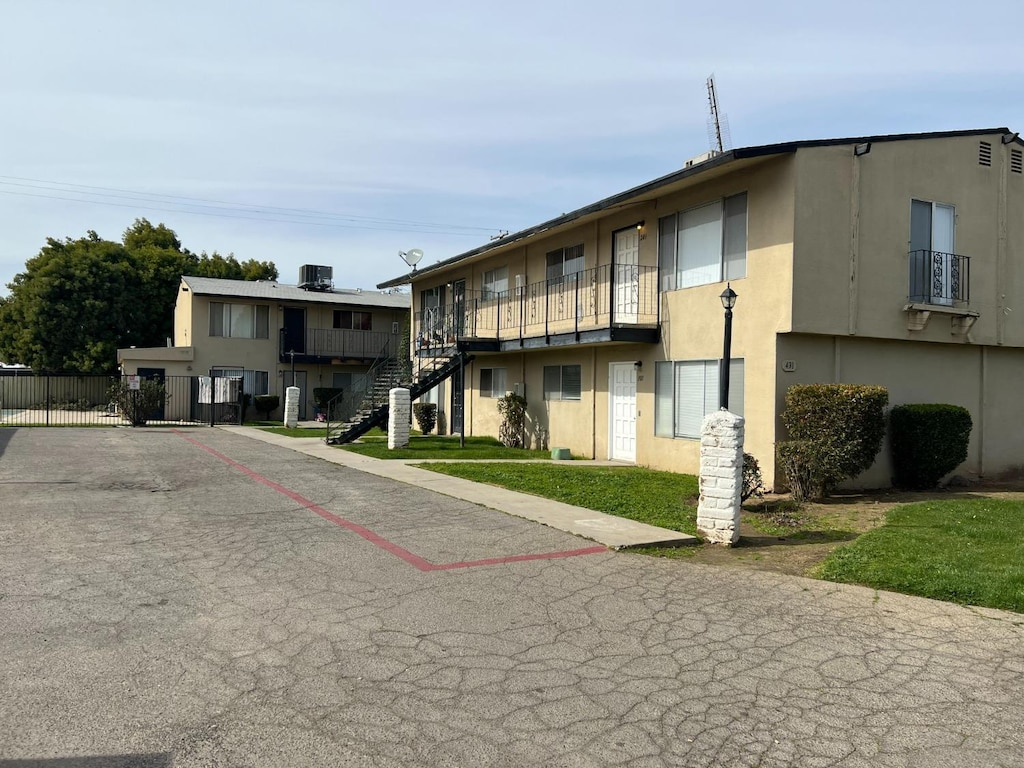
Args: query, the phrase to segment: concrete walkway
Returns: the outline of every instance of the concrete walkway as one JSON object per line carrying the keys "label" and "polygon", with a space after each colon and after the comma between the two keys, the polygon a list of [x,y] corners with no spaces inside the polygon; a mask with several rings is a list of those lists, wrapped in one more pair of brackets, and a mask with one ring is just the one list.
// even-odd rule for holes
{"label": "concrete walkway", "polygon": [[[224,426],[224,430],[286,448],[333,463],[394,480],[494,509],[592,540],[614,549],[644,546],[674,546],[698,544],[699,540],[693,536],[560,502],[429,471],[411,465],[419,463],[432,463],[431,460],[379,460],[327,445],[319,438],[293,438],[255,428]],[[595,466],[621,466],[615,462],[599,461],[573,461],[574,465]]]}

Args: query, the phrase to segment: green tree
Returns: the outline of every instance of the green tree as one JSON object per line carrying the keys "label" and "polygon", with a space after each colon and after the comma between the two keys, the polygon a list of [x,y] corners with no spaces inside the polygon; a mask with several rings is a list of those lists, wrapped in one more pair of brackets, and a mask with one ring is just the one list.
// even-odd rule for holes
{"label": "green tree", "polygon": [[116,366],[116,348],[132,346],[161,346],[172,332],[173,309],[182,274],[240,279],[277,279],[275,264],[250,260],[240,263],[234,255],[197,255],[183,248],[175,232],[162,224],[155,225],[141,217],[123,233],[121,243],[102,239],[93,230],[77,240],[49,238],[38,254],[26,262],[25,268],[8,286],[11,295],[0,299],[0,360],[23,363],[39,371],[112,372]]}

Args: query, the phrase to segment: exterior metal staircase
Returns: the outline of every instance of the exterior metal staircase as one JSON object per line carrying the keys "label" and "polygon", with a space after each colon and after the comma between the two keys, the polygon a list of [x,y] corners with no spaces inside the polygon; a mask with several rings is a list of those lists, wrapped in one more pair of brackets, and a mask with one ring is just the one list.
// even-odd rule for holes
{"label": "exterior metal staircase", "polygon": [[444,353],[415,358],[416,371],[409,371],[409,365],[393,357],[379,359],[364,376],[349,391],[331,400],[327,408],[328,417],[326,442],[332,445],[352,442],[374,427],[386,424],[389,413],[389,392],[397,386],[410,389],[410,399],[414,401],[452,375],[473,358],[452,348]]}

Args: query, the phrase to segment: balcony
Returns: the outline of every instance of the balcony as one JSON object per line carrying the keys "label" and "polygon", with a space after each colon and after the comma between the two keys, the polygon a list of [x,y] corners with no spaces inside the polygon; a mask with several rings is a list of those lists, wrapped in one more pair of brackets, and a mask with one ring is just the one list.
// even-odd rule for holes
{"label": "balcony", "polygon": [[328,364],[334,361],[362,362],[375,360],[386,346],[393,350],[397,348],[398,337],[388,332],[341,329],[296,329],[282,328],[280,333],[279,358],[281,362],[291,362],[291,352],[295,353],[295,362]]}
{"label": "balcony", "polygon": [[658,267],[630,265],[605,265],[564,276],[517,287],[501,293],[468,292],[448,305],[426,308],[416,314],[414,334],[417,350],[457,345],[463,351],[506,351],[585,343],[616,342],[639,342],[656,343],[659,339]]}
{"label": "balcony", "polygon": [[930,250],[914,250],[909,253],[909,303],[903,308],[908,314],[908,330],[924,330],[932,313],[950,316],[953,335],[965,335],[973,325],[980,313],[968,309],[970,294],[970,258],[966,256]]}

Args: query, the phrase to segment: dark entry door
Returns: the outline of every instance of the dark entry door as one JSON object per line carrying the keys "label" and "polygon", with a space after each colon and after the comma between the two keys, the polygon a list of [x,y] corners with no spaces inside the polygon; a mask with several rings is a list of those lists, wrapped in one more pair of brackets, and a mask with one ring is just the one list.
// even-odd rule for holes
{"label": "dark entry door", "polygon": [[451,392],[451,401],[449,435],[463,432],[464,412],[464,394],[462,370],[461,368],[455,371],[449,380]]}
{"label": "dark entry door", "polygon": [[[161,368],[145,368],[139,367],[137,373],[141,379],[154,381],[164,385],[165,382],[165,369]],[[161,399],[159,407],[152,412],[146,415],[146,420],[164,420],[165,416],[164,403],[164,399]]]}
{"label": "dark entry door", "polygon": [[283,347],[281,352],[284,356],[293,351],[298,354],[305,354],[305,309],[293,307],[283,307]]}

